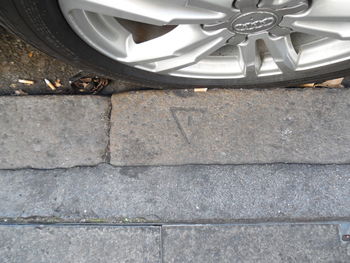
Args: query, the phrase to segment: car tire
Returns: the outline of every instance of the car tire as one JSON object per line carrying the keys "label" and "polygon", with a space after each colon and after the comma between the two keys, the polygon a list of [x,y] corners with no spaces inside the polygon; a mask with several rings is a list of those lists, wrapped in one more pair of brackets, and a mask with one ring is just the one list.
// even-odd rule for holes
{"label": "car tire", "polygon": [[[73,30],[62,11],[61,7],[58,1],[54,0],[1,0],[0,11],[1,23],[20,37],[39,49],[52,56],[76,65],[85,70],[92,71],[114,79],[120,79],[133,82],[139,85],[154,88],[192,88],[202,86],[208,87],[235,88],[258,88],[294,86],[302,83],[317,82],[328,79],[340,77],[350,73],[350,59],[345,59],[340,62],[322,66],[302,71],[298,71],[297,73],[262,76],[254,80],[247,78],[194,78],[160,74],[137,68],[121,62],[106,55],[94,48],[79,36],[76,30]],[[318,51],[322,53],[323,49]]]}

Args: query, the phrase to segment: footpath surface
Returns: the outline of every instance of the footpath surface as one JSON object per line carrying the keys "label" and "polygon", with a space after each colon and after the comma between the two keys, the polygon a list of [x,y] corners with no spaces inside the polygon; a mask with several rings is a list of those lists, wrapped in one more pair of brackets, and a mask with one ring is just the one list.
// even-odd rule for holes
{"label": "footpath surface", "polygon": [[271,90],[214,90],[204,93],[195,93],[191,91],[148,91],[120,94],[110,97],[84,96],[46,96],[0,97],[0,262],[227,262],[350,262],[350,155],[350,89],[275,89]]}

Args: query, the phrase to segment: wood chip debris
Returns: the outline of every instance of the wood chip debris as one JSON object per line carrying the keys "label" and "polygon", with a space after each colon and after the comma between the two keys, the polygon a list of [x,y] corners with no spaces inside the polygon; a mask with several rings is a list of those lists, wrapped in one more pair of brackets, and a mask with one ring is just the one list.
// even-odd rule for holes
{"label": "wood chip debris", "polygon": [[330,80],[320,83],[311,83],[300,85],[300,87],[305,88],[318,88],[322,87],[335,88],[343,88],[343,86],[342,84],[344,80],[344,78],[339,78],[337,79]]}
{"label": "wood chip debris", "polygon": [[305,88],[314,88],[316,83],[307,83],[309,84],[304,84],[300,85],[300,87]]}
{"label": "wood chip debris", "polygon": [[22,90],[15,90],[15,95],[20,96],[25,96],[29,94],[27,93]]}
{"label": "wood chip debris", "polygon": [[316,87],[324,87],[335,88],[339,88],[343,87],[342,84],[344,80],[344,78],[337,78],[339,79],[335,79],[327,81],[326,81],[320,84],[316,84]]}
{"label": "wood chip debris", "polygon": [[17,81],[22,84],[29,85],[34,85],[35,81],[32,80],[20,79]]}
{"label": "wood chip debris", "polygon": [[196,88],[195,87],[194,92],[202,93],[200,92],[207,92],[208,88]]}
{"label": "wood chip debris", "polygon": [[52,83],[50,80],[46,79],[44,79],[44,81],[47,86],[48,87],[52,90],[55,91],[56,89],[56,88]]}
{"label": "wood chip debris", "polygon": [[54,84],[56,88],[58,88],[62,87],[62,84],[60,79],[56,79]]}

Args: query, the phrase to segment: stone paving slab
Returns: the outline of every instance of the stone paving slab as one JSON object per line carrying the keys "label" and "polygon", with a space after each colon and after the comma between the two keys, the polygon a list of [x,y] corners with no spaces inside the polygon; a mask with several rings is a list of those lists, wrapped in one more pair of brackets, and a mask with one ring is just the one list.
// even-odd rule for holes
{"label": "stone paving slab", "polygon": [[115,165],[162,165],[207,164],[284,163],[320,163],[324,164],[341,163],[350,163],[350,89],[275,89],[271,90],[215,90],[204,93],[197,93],[182,91],[169,92],[157,91],[140,92],[114,95],[112,99],[111,163]]}
{"label": "stone paving slab", "polygon": [[162,228],[163,252],[163,263],[180,262],[184,263],[189,262],[223,263],[240,262],[264,262],[268,263],[279,262],[341,262],[345,263],[350,262],[350,244],[342,244],[339,237],[338,229],[338,225],[253,225],[249,226],[165,226]]}
{"label": "stone paving slab", "polygon": [[147,262],[156,263],[160,262],[160,228],[156,227],[101,227],[37,226],[3,226],[0,226],[0,258],[2,263],[57,263],[66,262],[83,263],[87,262],[91,263],[129,262],[142,263]]}
{"label": "stone paving slab", "polygon": [[0,97],[0,169],[14,169],[27,167],[36,168],[47,168],[70,167],[82,165],[94,165],[105,161],[106,150],[108,143],[109,116],[110,104],[109,98],[82,96],[52,96],[31,97]]}
{"label": "stone paving slab", "polygon": [[45,217],[68,221],[91,220],[95,222],[185,222],[194,223],[291,221],[330,220],[350,220],[350,165],[278,165],[198,166],[150,167],[129,167],[117,168],[106,165],[89,168],[80,168],[40,171],[40,170],[0,171],[0,219],[9,218]]}

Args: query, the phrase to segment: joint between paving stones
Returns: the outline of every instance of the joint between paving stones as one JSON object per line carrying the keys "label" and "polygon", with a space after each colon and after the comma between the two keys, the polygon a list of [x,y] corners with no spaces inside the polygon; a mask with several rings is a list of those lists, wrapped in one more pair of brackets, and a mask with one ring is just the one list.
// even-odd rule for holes
{"label": "joint between paving stones", "polygon": [[160,240],[159,245],[160,261],[161,263],[165,262],[164,259],[164,252],[163,254],[164,248],[164,240],[163,225],[161,225],[159,229],[159,234]]}
{"label": "joint between paving stones", "polygon": [[264,163],[247,163],[227,164],[213,163],[201,164],[203,163],[195,164],[197,163],[189,164],[162,165],[129,165],[125,166],[121,165],[114,165],[108,162],[102,162],[95,165],[80,165],[69,167],[42,168],[30,167],[24,167],[0,169],[0,171],[8,172],[25,171],[68,171],[73,169],[96,168],[103,166],[108,166],[114,168],[158,168],[156,167],[163,168],[187,167],[196,166],[200,167],[213,166],[220,166],[225,167],[230,166],[234,167],[234,166],[238,167],[243,166],[261,166],[259,167],[268,166],[284,165],[287,166],[311,166],[315,167],[328,166],[349,166],[350,163],[286,163],[282,162]]}
{"label": "joint between paving stones", "polygon": [[113,106],[111,99],[109,99],[109,108],[107,114],[108,117],[107,118],[108,123],[107,134],[108,138],[107,145],[105,151],[104,157],[105,161],[105,163],[110,164],[111,160],[110,143],[111,145],[111,131],[112,125],[111,121]]}
{"label": "joint between paving stones", "polygon": [[113,219],[111,218],[96,218],[66,219],[53,216],[44,217],[42,216],[31,216],[29,217],[0,217],[0,225],[83,225],[118,226],[171,226],[178,225],[176,226],[197,225],[268,225],[293,224],[297,225],[304,224],[342,224],[346,221],[350,225],[350,217],[340,217],[308,218],[281,218],[275,217],[269,218],[247,219],[214,219],[202,220],[198,219],[194,220],[163,220],[148,220],[144,218],[130,218],[122,217]]}

